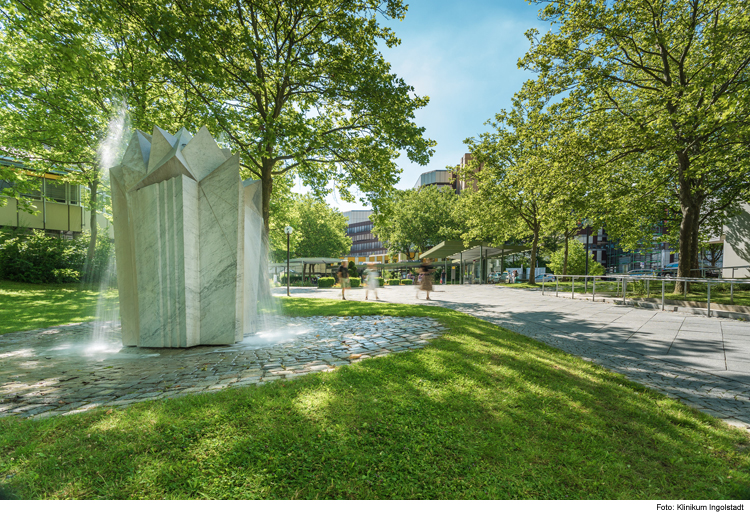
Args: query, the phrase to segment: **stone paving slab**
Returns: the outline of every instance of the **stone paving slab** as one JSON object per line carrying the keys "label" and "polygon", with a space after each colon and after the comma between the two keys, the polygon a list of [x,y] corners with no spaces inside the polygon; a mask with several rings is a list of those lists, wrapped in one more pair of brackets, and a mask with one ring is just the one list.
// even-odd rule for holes
{"label": "stone paving slab", "polygon": [[358,316],[339,317],[277,318],[273,325],[277,330],[246,336],[243,342],[230,346],[204,346],[187,349],[156,349],[122,348],[119,344],[119,325],[110,326],[106,343],[92,344],[93,324],[85,323],[0,335],[0,417],[13,416],[28,418],[73,414],[104,406],[120,407],[139,402],[203,393],[294,378],[317,372],[323,372],[366,359],[420,348],[446,331],[436,320],[422,317]]}
{"label": "stone paving slab", "polygon": [[[379,295],[381,302],[441,306],[467,313],[599,364],[632,380],[722,419],[732,425],[750,429],[750,322],[713,318],[681,312],[665,312],[624,305],[551,295],[542,296],[541,292],[486,285],[436,285],[430,301],[415,300],[413,288],[401,286],[380,288]],[[291,295],[319,298],[335,298],[335,291],[310,288],[294,288]],[[364,300],[364,292],[353,290],[347,294],[347,299]]]}

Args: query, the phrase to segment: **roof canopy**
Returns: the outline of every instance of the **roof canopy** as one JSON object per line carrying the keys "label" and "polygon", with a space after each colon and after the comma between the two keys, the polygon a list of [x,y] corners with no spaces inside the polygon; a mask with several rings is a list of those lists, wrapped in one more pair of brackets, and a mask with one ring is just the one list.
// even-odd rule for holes
{"label": "roof canopy", "polygon": [[451,240],[442,242],[421,255],[424,258],[441,259],[445,258],[453,260],[472,260],[489,257],[501,257],[530,250],[528,246],[508,244],[504,244],[499,247],[492,246],[483,241],[474,241],[466,243],[460,240]]}

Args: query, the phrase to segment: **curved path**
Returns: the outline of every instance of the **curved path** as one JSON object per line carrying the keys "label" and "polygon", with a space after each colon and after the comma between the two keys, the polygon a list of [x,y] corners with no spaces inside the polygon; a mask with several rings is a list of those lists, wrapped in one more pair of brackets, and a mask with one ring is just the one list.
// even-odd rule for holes
{"label": "curved path", "polygon": [[[415,289],[406,286],[388,287],[379,290],[380,302],[425,303],[450,308],[470,314],[594,362],[633,380],[737,426],[750,428],[750,322],[721,319],[675,312],[664,312],[608,303],[549,296],[542,296],[540,292],[487,285],[438,286],[429,301],[415,299]],[[320,298],[340,298],[340,291],[309,288],[292,288],[291,295]],[[349,290],[347,299],[364,301],[364,290]],[[285,295],[285,289],[279,288],[273,292],[277,295]]]}

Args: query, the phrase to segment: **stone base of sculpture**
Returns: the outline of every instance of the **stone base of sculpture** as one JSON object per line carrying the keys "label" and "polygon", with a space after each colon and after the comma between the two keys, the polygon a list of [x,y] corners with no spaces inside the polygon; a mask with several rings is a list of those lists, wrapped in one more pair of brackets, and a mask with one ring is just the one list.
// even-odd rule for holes
{"label": "stone base of sculpture", "polygon": [[127,346],[156,347],[189,347],[199,345],[232,344],[243,339],[244,332],[251,330],[256,311],[262,246],[261,182],[252,180],[242,181],[239,172],[239,157],[219,147],[204,126],[193,138],[184,128],[174,136],[155,127],[152,135],[135,132],[120,165],[111,169],[112,204],[123,344]]}

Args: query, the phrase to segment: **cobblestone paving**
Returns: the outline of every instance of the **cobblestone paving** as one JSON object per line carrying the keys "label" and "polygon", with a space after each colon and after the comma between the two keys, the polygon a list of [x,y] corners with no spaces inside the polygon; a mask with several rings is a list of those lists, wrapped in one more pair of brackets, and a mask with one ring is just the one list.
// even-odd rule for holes
{"label": "cobblestone paving", "polygon": [[430,340],[438,337],[446,330],[437,322],[428,318],[403,318],[384,316],[278,318],[275,331],[246,336],[245,340],[232,346],[208,347],[204,346],[187,349],[154,349],[122,348],[113,344],[119,341],[119,327],[109,328],[107,343],[97,345],[89,344],[93,331],[92,323],[68,325],[39,330],[0,335],[0,416],[41,417],[82,412],[101,406],[122,406],[141,401],[176,397],[187,394],[213,392],[231,387],[263,384],[275,380],[290,379],[314,372],[327,371],[366,359],[421,348]]}
{"label": "cobblestone paving", "polygon": [[[380,289],[379,297],[386,302],[431,304],[462,311],[601,365],[634,381],[674,398],[734,425],[750,429],[750,322],[712,319],[703,316],[650,310],[601,302],[543,296],[538,292],[490,286],[473,285],[469,286],[437,286],[430,302],[415,299],[413,288],[395,287]],[[336,291],[298,288],[292,295],[334,299]],[[365,300],[362,292],[354,291],[346,294],[348,299]]]}

